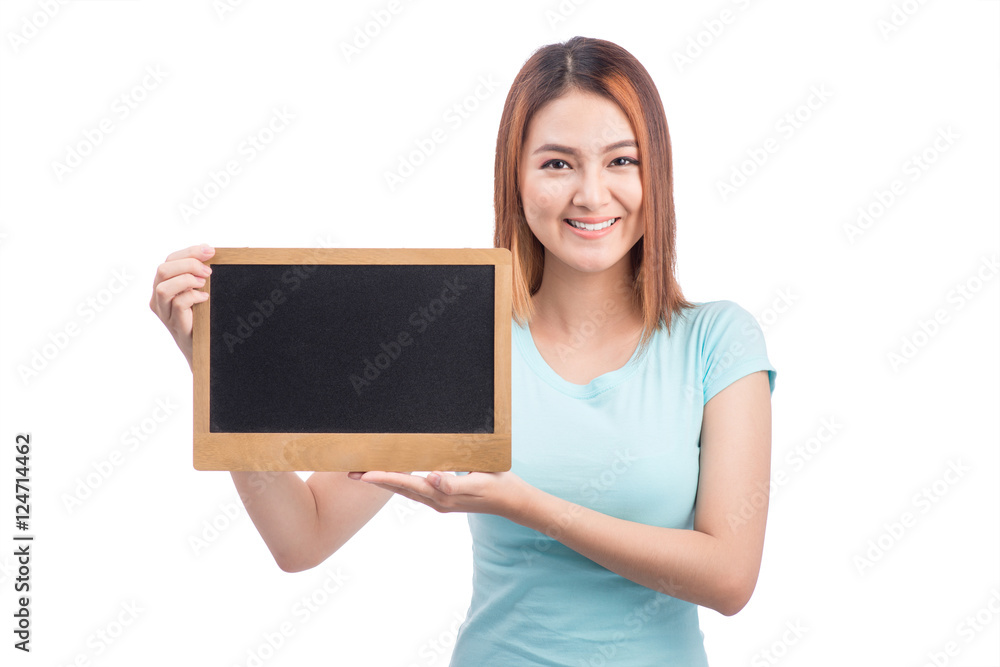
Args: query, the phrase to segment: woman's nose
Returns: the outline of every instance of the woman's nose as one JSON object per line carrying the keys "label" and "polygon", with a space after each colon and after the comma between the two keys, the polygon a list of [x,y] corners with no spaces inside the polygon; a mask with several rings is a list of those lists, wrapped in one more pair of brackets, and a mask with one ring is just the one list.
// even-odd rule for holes
{"label": "woman's nose", "polygon": [[610,199],[609,191],[604,179],[603,169],[598,168],[583,170],[572,200],[573,205],[593,210],[597,210],[604,206]]}

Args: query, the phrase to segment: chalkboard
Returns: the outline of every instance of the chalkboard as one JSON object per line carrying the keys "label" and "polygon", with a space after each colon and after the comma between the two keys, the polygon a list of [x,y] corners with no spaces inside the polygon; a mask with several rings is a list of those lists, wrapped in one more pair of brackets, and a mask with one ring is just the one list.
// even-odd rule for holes
{"label": "chalkboard", "polygon": [[510,253],[505,249],[334,249],[218,248],[209,263],[214,270],[203,288],[212,297],[194,308],[194,468],[201,470],[414,470],[497,471],[510,469]]}

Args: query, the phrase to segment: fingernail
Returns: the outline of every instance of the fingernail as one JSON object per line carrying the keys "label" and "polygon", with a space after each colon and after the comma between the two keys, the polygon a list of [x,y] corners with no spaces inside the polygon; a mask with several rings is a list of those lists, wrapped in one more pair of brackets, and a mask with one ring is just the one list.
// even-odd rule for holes
{"label": "fingernail", "polygon": [[349,472],[348,477],[352,479],[357,480],[361,478],[363,473],[357,472]]}
{"label": "fingernail", "polygon": [[439,475],[432,473],[427,476],[428,481],[436,488],[440,487],[441,480]]}

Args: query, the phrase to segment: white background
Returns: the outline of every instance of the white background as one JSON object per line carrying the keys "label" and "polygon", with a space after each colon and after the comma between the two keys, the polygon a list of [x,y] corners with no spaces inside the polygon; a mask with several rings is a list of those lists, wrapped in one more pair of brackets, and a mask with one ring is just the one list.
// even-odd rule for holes
{"label": "white background", "polygon": [[[0,318],[0,518],[0,663],[36,665],[249,665],[263,651],[265,665],[444,665],[471,594],[471,552],[465,514],[441,515],[397,498],[337,554],[315,570],[290,575],[279,570],[240,504],[228,473],[192,469],[191,373],[168,333],[148,307],[155,268],[171,251],[191,245],[315,247],[491,247],[493,151],[503,101],[514,75],[535,48],[579,34],[617,41],[647,66],[662,96],[672,136],[681,285],[691,300],[732,299],[760,318],[778,375],[773,405],[773,489],[762,568],[752,602],[733,618],[700,610],[712,665],[925,665],[999,665],[998,453],[998,104],[1000,3],[995,0],[693,3],[403,1],[392,15],[387,3],[74,1],[67,4],[6,0],[0,5]],[[13,650],[14,437],[32,433],[32,653]],[[446,137],[397,188],[385,181],[438,127]],[[251,161],[239,147],[267,126],[276,108],[295,116]],[[181,215],[230,159],[241,171],[194,216]],[[762,165],[743,164],[771,138],[777,147]],[[293,631],[274,652],[264,640],[288,622]],[[725,198],[718,189],[742,170],[750,175]],[[168,419],[153,422],[158,400],[173,405]],[[56,167],[73,152],[86,153],[69,171]],[[448,122],[456,103],[470,108],[461,123]],[[134,448],[122,438],[133,428],[145,433]],[[964,619],[979,613],[986,624],[974,632]],[[788,113],[800,115],[794,133],[783,131]],[[306,618],[300,599],[322,600]],[[357,39],[363,47],[348,58],[342,47]],[[857,226],[859,206],[878,214]],[[110,645],[97,639],[99,630],[118,635]],[[890,534],[908,511],[915,521]],[[135,106],[123,118],[122,94]],[[926,170],[911,162],[926,152]]]}

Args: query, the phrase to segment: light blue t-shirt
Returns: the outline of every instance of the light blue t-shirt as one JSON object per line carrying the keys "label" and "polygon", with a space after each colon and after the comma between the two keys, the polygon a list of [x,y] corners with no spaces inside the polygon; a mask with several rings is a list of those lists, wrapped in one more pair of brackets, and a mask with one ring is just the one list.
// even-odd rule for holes
{"label": "light blue t-shirt", "polygon": [[[731,300],[700,303],[673,319],[671,335],[657,330],[645,355],[634,354],[624,366],[594,379],[585,386],[565,381],[542,359],[527,328],[512,322],[512,471],[533,486],[561,498],[622,519],[671,528],[692,529],[699,470],[700,435],[704,403],[732,382],[755,371],[767,370],[772,393],[776,374],[768,359],[762,330],[752,315]],[[632,582],[572,550],[550,536],[494,515],[469,513],[473,543],[473,597],[452,656],[451,667],[627,665],[633,667],[677,665],[692,667],[708,665],[696,605]]]}

